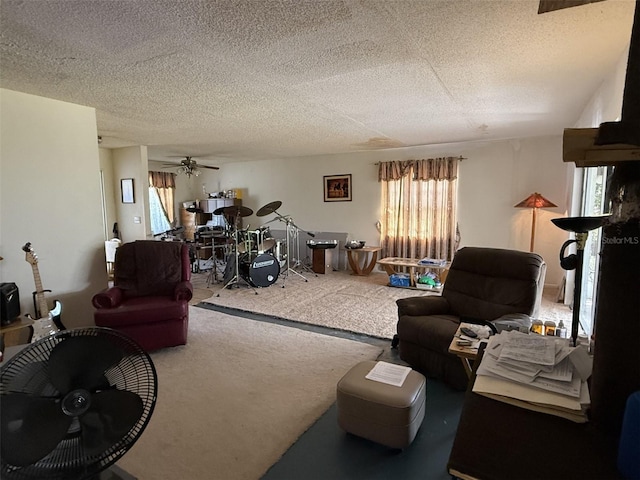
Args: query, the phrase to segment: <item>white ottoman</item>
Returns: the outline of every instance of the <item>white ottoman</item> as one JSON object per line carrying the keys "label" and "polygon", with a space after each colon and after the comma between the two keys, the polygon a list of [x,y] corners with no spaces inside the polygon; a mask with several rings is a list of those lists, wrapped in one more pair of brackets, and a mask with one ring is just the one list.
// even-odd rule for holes
{"label": "white ottoman", "polygon": [[364,378],[378,362],[366,361],[356,365],[344,375],[337,385],[337,398],[338,424],[345,431],[392,448],[401,449],[406,448],[413,441],[424,418],[426,394],[426,378],[421,374],[412,370],[401,387],[395,386]]}

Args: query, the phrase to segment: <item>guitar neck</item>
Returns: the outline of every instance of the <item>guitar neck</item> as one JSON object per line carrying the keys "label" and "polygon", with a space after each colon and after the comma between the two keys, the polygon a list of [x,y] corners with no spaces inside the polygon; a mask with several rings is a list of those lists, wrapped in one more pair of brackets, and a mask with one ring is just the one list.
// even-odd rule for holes
{"label": "guitar neck", "polygon": [[49,313],[49,309],[45,297],[41,279],[38,267],[36,263],[31,264],[33,273],[36,290],[36,300],[38,305],[39,313],[39,317],[46,317]]}

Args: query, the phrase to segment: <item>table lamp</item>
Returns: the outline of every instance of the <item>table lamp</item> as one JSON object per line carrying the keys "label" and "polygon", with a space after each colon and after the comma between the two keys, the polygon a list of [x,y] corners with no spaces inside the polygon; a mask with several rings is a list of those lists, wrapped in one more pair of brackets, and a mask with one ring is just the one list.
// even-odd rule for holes
{"label": "table lamp", "polygon": [[[565,241],[560,250],[560,265],[565,270],[576,270],[575,277],[574,296],[572,312],[571,338],[572,346],[576,347],[577,341],[581,301],[582,277],[584,250],[589,231],[601,227],[611,215],[588,217],[569,217],[552,219],[551,221],[557,226],[563,230],[575,233],[576,238]],[[565,255],[565,249],[573,243],[576,243],[577,254]]]}
{"label": "table lamp", "polygon": [[532,208],[532,224],[530,244],[530,252],[533,252],[534,244],[537,215],[537,209],[542,208],[551,208],[557,206],[537,192],[535,192],[519,203],[514,206],[514,208]]}

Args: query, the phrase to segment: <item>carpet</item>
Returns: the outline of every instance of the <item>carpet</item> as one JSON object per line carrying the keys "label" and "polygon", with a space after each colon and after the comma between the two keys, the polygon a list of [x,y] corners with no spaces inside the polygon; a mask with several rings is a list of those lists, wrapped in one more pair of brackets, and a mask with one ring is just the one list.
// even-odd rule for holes
{"label": "carpet", "polygon": [[186,479],[257,479],[335,402],[335,390],[338,380],[356,363],[377,358],[382,349],[354,341],[224,314],[191,306],[188,345],[163,350],[151,354],[158,376],[158,400],[148,427],[129,452],[117,464],[141,480]]}
{"label": "carpet", "polygon": [[[284,319],[358,333],[390,340],[396,332],[397,316],[396,299],[433,294],[422,290],[388,287],[388,274],[375,272],[368,276],[355,276],[346,271],[338,271],[324,274],[305,273],[306,282],[296,275],[291,275],[284,281],[281,275],[273,285],[253,290],[240,281],[237,288],[233,286],[223,290],[221,284],[213,284],[209,290],[214,293],[212,297],[206,298],[204,302],[223,307],[261,314]],[[566,306],[544,299],[539,318],[557,321],[563,317],[566,325],[570,325],[571,312]]]}

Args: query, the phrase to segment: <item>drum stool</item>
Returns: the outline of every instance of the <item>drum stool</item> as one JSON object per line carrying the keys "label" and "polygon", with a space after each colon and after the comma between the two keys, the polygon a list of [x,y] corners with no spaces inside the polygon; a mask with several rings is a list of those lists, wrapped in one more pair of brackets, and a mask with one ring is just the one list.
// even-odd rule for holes
{"label": "drum stool", "polygon": [[337,398],[338,424],[345,431],[395,449],[403,449],[409,446],[414,439],[424,419],[426,394],[426,378],[421,374],[412,370],[400,388],[395,386],[364,378],[378,362],[366,361],[356,365],[344,375],[337,385]]}

